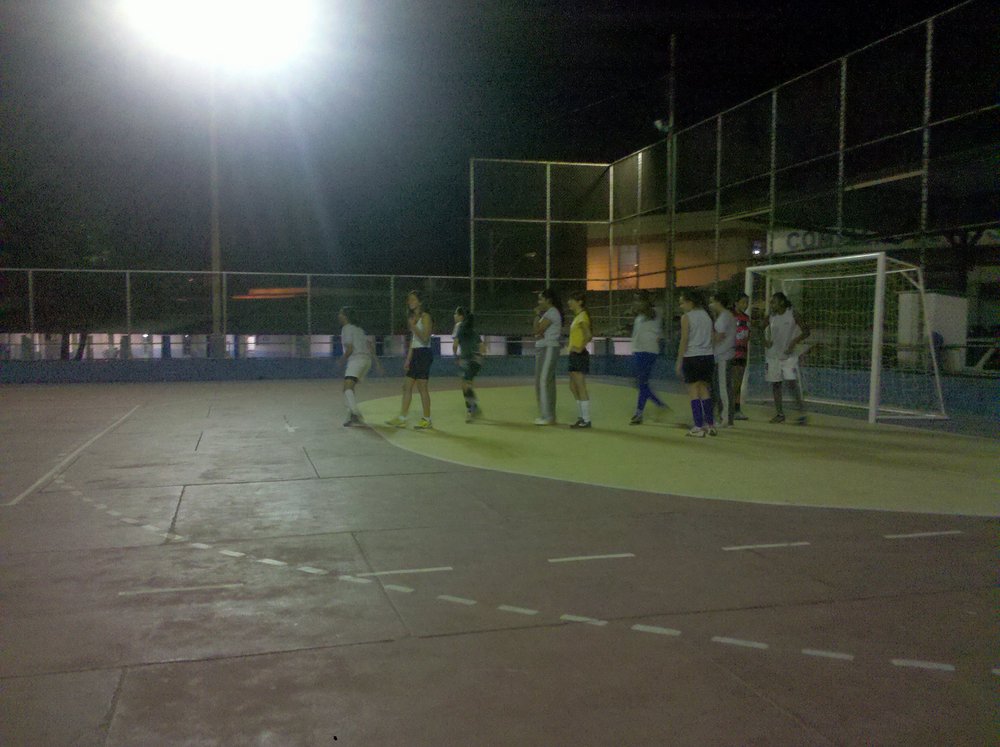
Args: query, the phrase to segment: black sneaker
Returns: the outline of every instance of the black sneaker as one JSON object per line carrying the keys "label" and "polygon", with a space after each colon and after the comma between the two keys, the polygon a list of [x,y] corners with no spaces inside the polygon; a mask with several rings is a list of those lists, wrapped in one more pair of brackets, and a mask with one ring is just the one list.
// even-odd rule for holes
{"label": "black sneaker", "polygon": [[800,415],[795,419],[795,424],[800,425],[807,425],[808,420],[806,415]]}
{"label": "black sneaker", "polygon": [[638,425],[642,424],[643,420],[642,414],[638,414],[633,415],[629,422],[629,425]]}
{"label": "black sneaker", "polygon": [[580,418],[569,427],[577,429],[591,428],[592,426],[591,421],[586,421]]}
{"label": "black sneaker", "polygon": [[769,422],[772,423],[781,423],[785,422],[785,414],[779,413],[772,418]]}

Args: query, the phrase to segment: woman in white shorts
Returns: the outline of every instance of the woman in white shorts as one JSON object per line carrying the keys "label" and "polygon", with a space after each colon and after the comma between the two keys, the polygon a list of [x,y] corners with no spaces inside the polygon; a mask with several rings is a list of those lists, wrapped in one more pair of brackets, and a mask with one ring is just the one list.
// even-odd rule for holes
{"label": "woman in white shorts", "polygon": [[344,307],[339,310],[338,318],[342,326],[341,335],[341,342],[343,353],[338,363],[344,367],[344,380],[343,389],[345,405],[349,413],[349,417],[342,425],[347,426],[360,425],[364,422],[356,401],[355,388],[358,382],[364,379],[374,362],[381,375],[382,368],[374,352],[374,345],[367,337],[363,329],[356,324],[356,316],[352,307]]}
{"label": "woman in white shorts", "polygon": [[791,305],[784,293],[778,292],[771,296],[769,322],[765,332],[766,351],[765,356],[765,378],[772,386],[772,392],[776,413],[770,422],[775,423],[785,422],[782,398],[782,384],[784,383],[795,398],[796,406],[799,413],[796,419],[797,424],[804,425],[807,421],[803,399],[798,383],[798,370],[799,354],[795,348],[810,335],[810,330],[799,314]]}

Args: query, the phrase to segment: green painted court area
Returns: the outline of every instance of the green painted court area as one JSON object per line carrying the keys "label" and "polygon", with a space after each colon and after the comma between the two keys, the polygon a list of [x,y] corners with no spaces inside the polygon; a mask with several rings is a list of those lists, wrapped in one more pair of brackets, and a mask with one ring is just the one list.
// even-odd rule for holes
{"label": "green painted court area", "polygon": [[[434,430],[420,432],[381,425],[399,410],[398,396],[364,402],[364,417],[395,445],[412,452],[465,465],[536,476],[676,495],[773,504],[992,516],[1000,515],[1000,441],[883,424],[873,426],[853,418],[813,414],[806,426],[768,424],[772,409],[761,405],[743,408],[751,419],[721,430],[716,438],[695,439],[684,436],[691,418],[688,401],[679,395],[665,395],[669,408],[658,423],[653,405],[646,408],[646,422],[639,426],[627,425],[635,404],[633,389],[590,381],[594,429],[579,432],[568,427],[577,414],[566,382],[560,381],[557,415],[560,425],[541,427],[532,424],[536,411],[532,386],[483,387],[478,390],[485,416],[473,423],[466,424],[460,391],[432,391]],[[418,397],[414,396],[410,420],[421,411]]]}

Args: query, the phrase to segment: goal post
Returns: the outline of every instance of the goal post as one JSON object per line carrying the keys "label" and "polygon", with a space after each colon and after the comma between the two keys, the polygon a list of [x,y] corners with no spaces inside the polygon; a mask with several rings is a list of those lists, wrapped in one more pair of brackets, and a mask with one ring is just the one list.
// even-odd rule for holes
{"label": "goal post", "polygon": [[746,269],[745,282],[753,328],[744,385],[747,400],[771,400],[770,386],[764,380],[765,341],[763,331],[767,324],[768,305],[772,294],[782,291],[811,332],[795,350],[803,395],[808,402],[866,409],[870,423],[884,418],[946,418],[936,350],[927,313],[921,268],[889,257],[882,251],[864,254],[756,266]]}

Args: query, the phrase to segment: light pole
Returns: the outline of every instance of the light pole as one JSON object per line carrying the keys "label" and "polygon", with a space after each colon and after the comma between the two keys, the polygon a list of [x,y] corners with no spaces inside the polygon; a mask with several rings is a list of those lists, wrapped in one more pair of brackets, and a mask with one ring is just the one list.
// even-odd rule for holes
{"label": "light pole", "polygon": [[210,244],[212,289],[212,333],[209,339],[209,357],[224,357],[222,259],[220,216],[220,187],[218,141],[218,77],[222,71],[268,70],[287,65],[292,59],[306,51],[309,38],[316,27],[316,0],[146,0],[122,0],[121,9],[129,23],[156,45],[173,55],[208,67],[210,77],[209,148]]}

